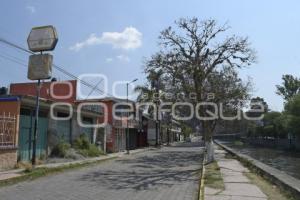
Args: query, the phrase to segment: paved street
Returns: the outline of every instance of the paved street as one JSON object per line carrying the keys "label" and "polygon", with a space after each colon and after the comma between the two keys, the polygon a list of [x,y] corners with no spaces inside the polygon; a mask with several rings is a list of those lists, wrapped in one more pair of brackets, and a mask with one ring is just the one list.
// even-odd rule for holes
{"label": "paved street", "polygon": [[202,151],[198,143],[186,143],[170,147],[165,147],[160,150],[150,151],[113,160],[90,167],[41,178],[34,181],[20,183],[16,185],[0,188],[0,199],[7,200],[66,200],[70,199],[75,200],[101,199],[110,200],[160,200],[189,200],[187,199],[195,200],[197,193],[199,177],[199,173]]}

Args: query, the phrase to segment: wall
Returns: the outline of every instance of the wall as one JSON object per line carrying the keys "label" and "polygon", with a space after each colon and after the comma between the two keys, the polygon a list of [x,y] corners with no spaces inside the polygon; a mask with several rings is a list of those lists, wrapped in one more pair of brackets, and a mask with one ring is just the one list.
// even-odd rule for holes
{"label": "wall", "polygon": [[[147,140],[149,141],[147,141],[149,145],[155,145],[156,143],[156,122],[153,120],[148,120],[147,124],[148,122],[147,136]],[[160,134],[158,131],[158,143],[161,141],[159,141],[160,139]]]}
{"label": "wall", "polygon": [[271,139],[253,138],[243,138],[243,141],[251,144],[254,145],[271,148],[288,149],[296,149],[296,150],[300,151],[300,140],[298,139],[288,140],[290,139]]}
{"label": "wall", "polygon": [[[54,146],[55,146],[63,139],[66,141],[64,142],[70,143],[72,139],[74,133],[72,131],[71,124],[70,120],[66,120],[60,121],[53,119],[50,115],[50,111],[48,117],[49,121],[48,125],[47,144],[47,155],[51,155],[50,154]],[[56,116],[58,112],[60,112],[62,111],[54,110],[54,115]],[[62,112],[67,114],[69,114],[66,112]],[[62,124],[64,124],[63,128],[62,125]],[[61,136],[64,135],[64,138]]]}
{"label": "wall", "polygon": [[[49,116],[49,120],[48,141],[48,153],[51,152],[52,147],[56,145],[59,141],[61,138],[62,130],[63,128],[64,133],[67,133],[67,135],[64,135],[69,137],[65,137],[65,142],[67,142],[73,144],[74,140],[78,138],[83,132],[84,128],[80,126],[77,119],[78,115],[78,114],[75,110],[72,114],[72,118],[69,120],[60,120],[52,119],[50,115]],[[97,128],[92,128],[93,133],[91,139],[91,143],[95,143],[96,140]],[[55,116],[58,112],[67,114],[68,116],[68,112],[59,110],[55,109],[57,110],[54,110],[54,114]],[[97,119],[94,117],[82,114],[84,118],[85,117],[88,117],[93,119],[93,123],[96,123]]]}
{"label": "wall", "polygon": [[[115,152],[115,147],[114,143],[115,137],[115,128],[113,128],[113,115],[112,111],[113,105],[113,101],[111,100],[101,100],[99,101],[105,104],[106,104],[107,108],[107,113],[104,113],[105,116],[106,114],[108,126],[111,128],[106,128],[105,132],[106,136],[109,136],[106,139],[106,150],[108,153]],[[101,123],[103,123],[104,119],[102,118],[100,118],[99,121]],[[108,130],[111,133],[107,133]]]}
{"label": "wall", "polygon": [[19,121],[20,103],[19,99],[15,97],[7,97],[9,98],[4,97],[0,98],[0,116],[2,116],[5,114],[6,117],[9,113],[9,116],[15,116],[16,118],[15,124],[14,143],[15,143],[14,147],[10,146],[10,147],[0,145],[0,169],[14,168],[17,163],[17,149],[18,141],[19,125]]}
{"label": "wall", "polygon": [[[76,80],[69,80],[71,81],[55,82],[43,82],[42,85],[40,93],[40,97],[45,99],[57,101],[62,102],[74,103],[76,100],[76,96],[77,96],[76,92],[77,82]],[[36,83],[16,83],[10,85],[10,94],[13,95],[25,95],[36,96]],[[63,96],[67,97],[68,94],[72,94],[67,98],[63,99],[59,97],[60,98],[54,98],[52,97],[50,92],[51,84],[54,84],[52,93],[56,96]]]}
{"label": "wall", "polygon": [[0,150],[0,169],[10,169],[15,167],[17,163],[17,150],[15,149],[4,149]]}

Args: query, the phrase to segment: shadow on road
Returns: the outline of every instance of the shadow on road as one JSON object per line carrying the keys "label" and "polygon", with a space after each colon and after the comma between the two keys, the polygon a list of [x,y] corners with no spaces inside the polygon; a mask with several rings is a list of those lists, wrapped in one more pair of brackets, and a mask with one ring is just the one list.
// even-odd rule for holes
{"label": "shadow on road", "polygon": [[189,148],[198,147],[202,147],[204,146],[204,142],[202,141],[198,141],[200,142],[186,142],[176,143],[173,145],[169,147],[184,147]]}
{"label": "shadow on road", "polygon": [[198,173],[199,173],[199,169],[192,170],[178,171],[172,170],[168,171],[164,170],[154,170],[150,172],[146,171],[115,171],[109,170],[102,172],[94,172],[88,175],[85,175],[80,179],[91,183],[93,182],[99,186],[103,186],[109,189],[119,190],[122,189],[147,190],[152,189],[156,189],[161,186],[167,186],[171,187],[171,186],[180,182],[189,180]]}
{"label": "shadow on road", "polygon": [[[109,189],[115,190],[126,189],[143,190],[156,189],[162,186],[170,187],[175,184],[180,184],[187,181],[193,181],[198,179],[201,165],[202,155],[200,148],[188,148],[192,146],[176,146],[164,148],[162,150],[153,152],[148,152],[142,155],[136,156],[132,158],[127,158],[116,160],[110,169],[100,169],[84,175],[82,175],[78,181],[82,181]],[[196,143],[194,147],[199,147]],[[193,146],[195,144],[189,144]]]}

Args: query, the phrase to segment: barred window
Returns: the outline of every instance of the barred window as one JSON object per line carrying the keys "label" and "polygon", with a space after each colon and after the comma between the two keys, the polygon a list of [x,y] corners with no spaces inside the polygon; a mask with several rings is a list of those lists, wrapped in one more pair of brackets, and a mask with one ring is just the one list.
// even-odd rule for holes
{"label": "barred window", "polygon": [[0,148],[13,147],[17,146],[16,145],[15,137],[16,133],[16,118],[15,116],[11,116],[10,114],[7,115],[6,116],[4,112],[1,116],[0,114]]}

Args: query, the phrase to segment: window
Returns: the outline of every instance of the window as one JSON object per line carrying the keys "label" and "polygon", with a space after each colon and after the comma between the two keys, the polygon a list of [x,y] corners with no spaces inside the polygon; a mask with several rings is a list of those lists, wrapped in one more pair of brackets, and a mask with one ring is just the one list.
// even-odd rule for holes
{"label": "window", "polygon": [[4,115],[0,115],[0,148],[15,147],[16,143],[15,145],[16,126],[16,117],[14,116],[8,115],[2,114]]}

